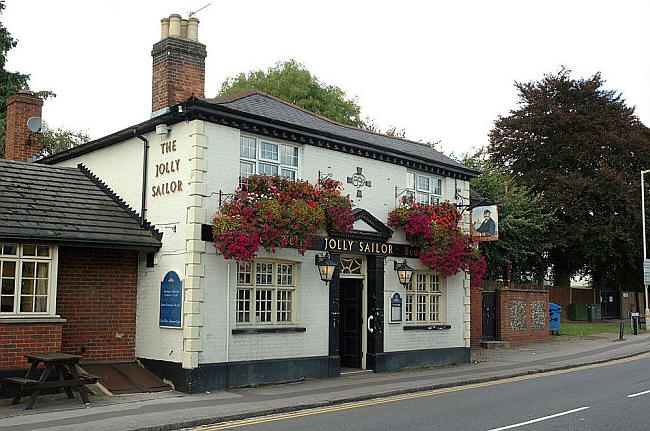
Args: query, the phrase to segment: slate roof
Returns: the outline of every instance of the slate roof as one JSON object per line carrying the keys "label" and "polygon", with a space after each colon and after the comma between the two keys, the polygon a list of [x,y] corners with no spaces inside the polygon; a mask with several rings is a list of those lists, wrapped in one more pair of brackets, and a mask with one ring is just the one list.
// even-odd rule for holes
{"label": "slate roof", "polygon": [[338,136],[344,139],[351,139],[401,153],[407,154],[447,166],[460,169],[469,172],[473,172],[471,169],[443,154],[427,145],[413,141],[393,137],[341,124],[270,95],[255,89],[251,89],[234,95],[203,100],[209,103],[224,106],[237,111],[262,117]]}
{"label": "slate roof", "polygon": [[115,248],[156,249],[160,248],[162,235],[147,224],[141,228],[138,216],[108,188],[82,166],[75,168],[56,167],[39,164],[0,160],[0,240],[29,241],[56,244],[94,245]]}

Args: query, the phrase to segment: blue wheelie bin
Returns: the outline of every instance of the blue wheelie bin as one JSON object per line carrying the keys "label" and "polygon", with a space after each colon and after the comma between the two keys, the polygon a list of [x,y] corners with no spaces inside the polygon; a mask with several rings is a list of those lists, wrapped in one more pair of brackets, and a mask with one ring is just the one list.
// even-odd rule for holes
{"label": "blue wheelie bin", "polygon": [[549,328],[551,333],[559,334],[560,328],[560,316],[562,311],[562,307],[554,303],[549,303]]}

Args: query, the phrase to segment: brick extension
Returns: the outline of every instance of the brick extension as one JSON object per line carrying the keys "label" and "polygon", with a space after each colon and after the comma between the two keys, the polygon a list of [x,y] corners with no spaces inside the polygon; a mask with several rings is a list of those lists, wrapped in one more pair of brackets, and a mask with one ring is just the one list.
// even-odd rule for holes
{"label": "brick extension", "polygon": [[40,152],[42,148],[41,144],[35,140],[34,134],[27,127],[27,120],[31,117],[42,117],[42,112],[43,100],[33,95],[32,91],[22,90],[7,99],[5,154],[5,158],[9,160],[24,161]]}
{"label": "brick extension", "polygon": [[[513,344],[543,341],[550,339],[548,307],[549,299],[548,291],[544,290],[522,289],[496,289],[497,313],[497,339],[501,341],[506,341]],[[544,327],[535,328],[533,324],[532,313],[532,301],[540,301],[544,303],[545,323]],[[510,304],[514,301],[522,301],[525,305],[525,314],[514,316],[511,313]],[[516,329],[510,319],[515,317],[522,319],[525,323],[521,329]]]}
{"label": "brick extension", "polygon": [[28,353],[61,351],[72,354],[85,344],[87,350],[83,357],[83,361],[112,360],[133,360],[135,356],[135,338],[138,256],[136,251],[88,248],[59,247],[57,299],[57,314],[66,319],[66,323],[0,323],[0,370],[28,368],[23,356]]}
{"label": "brick extension", "polygon": [[153,59],[152,94],[152,112],[165,108],[188,99],[193,95],[200,97],[204,96],[206,46],[198,42],[176,37],[167,37],[154,44],[151,54]]}

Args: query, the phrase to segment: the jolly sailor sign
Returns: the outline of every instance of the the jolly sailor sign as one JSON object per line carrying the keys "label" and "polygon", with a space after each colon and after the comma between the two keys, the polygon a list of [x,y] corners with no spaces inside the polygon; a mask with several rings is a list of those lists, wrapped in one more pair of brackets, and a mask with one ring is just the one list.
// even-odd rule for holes
{"label": "the jolly sailor sign", "polygon": [[164,277],[161,283],[160,300],[159,326],[164,327],[181,328],[182,324],[182,283],[177,273],[173,271],[169,271]]}

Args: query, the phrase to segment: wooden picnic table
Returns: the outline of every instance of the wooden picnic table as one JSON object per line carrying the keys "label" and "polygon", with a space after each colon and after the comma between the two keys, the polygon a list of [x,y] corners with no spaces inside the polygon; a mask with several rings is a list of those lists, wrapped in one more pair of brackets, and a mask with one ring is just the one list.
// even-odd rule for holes
{"label": "wooden picnic table", "polygon": [[[55,388],[64,389],[69,399],[74,398],[73,389],[78,391],[82,400],[86,404],[90,403],[88,396],[87,390],[84,385],[97,382],[99,377],[85,374],[81,375],[77,371],[76,366],[80,360],[81,356],[62,353],[44,353],[40,354],[25,355],[30,366],[25,378],[15,377],[4,378],[7,382],[19,385],[19,389],[17,394],[12,403],[14,405],[19,403],[22,397],[27,396],[27,392],[31,391],[31,396],[24,409],[32,409],[42,389]],[[40,378],[37,380],[38,366],[43,363],[43,369]],[[52,371],[55,371],[57,379],[52,381],[47,381]]]}

